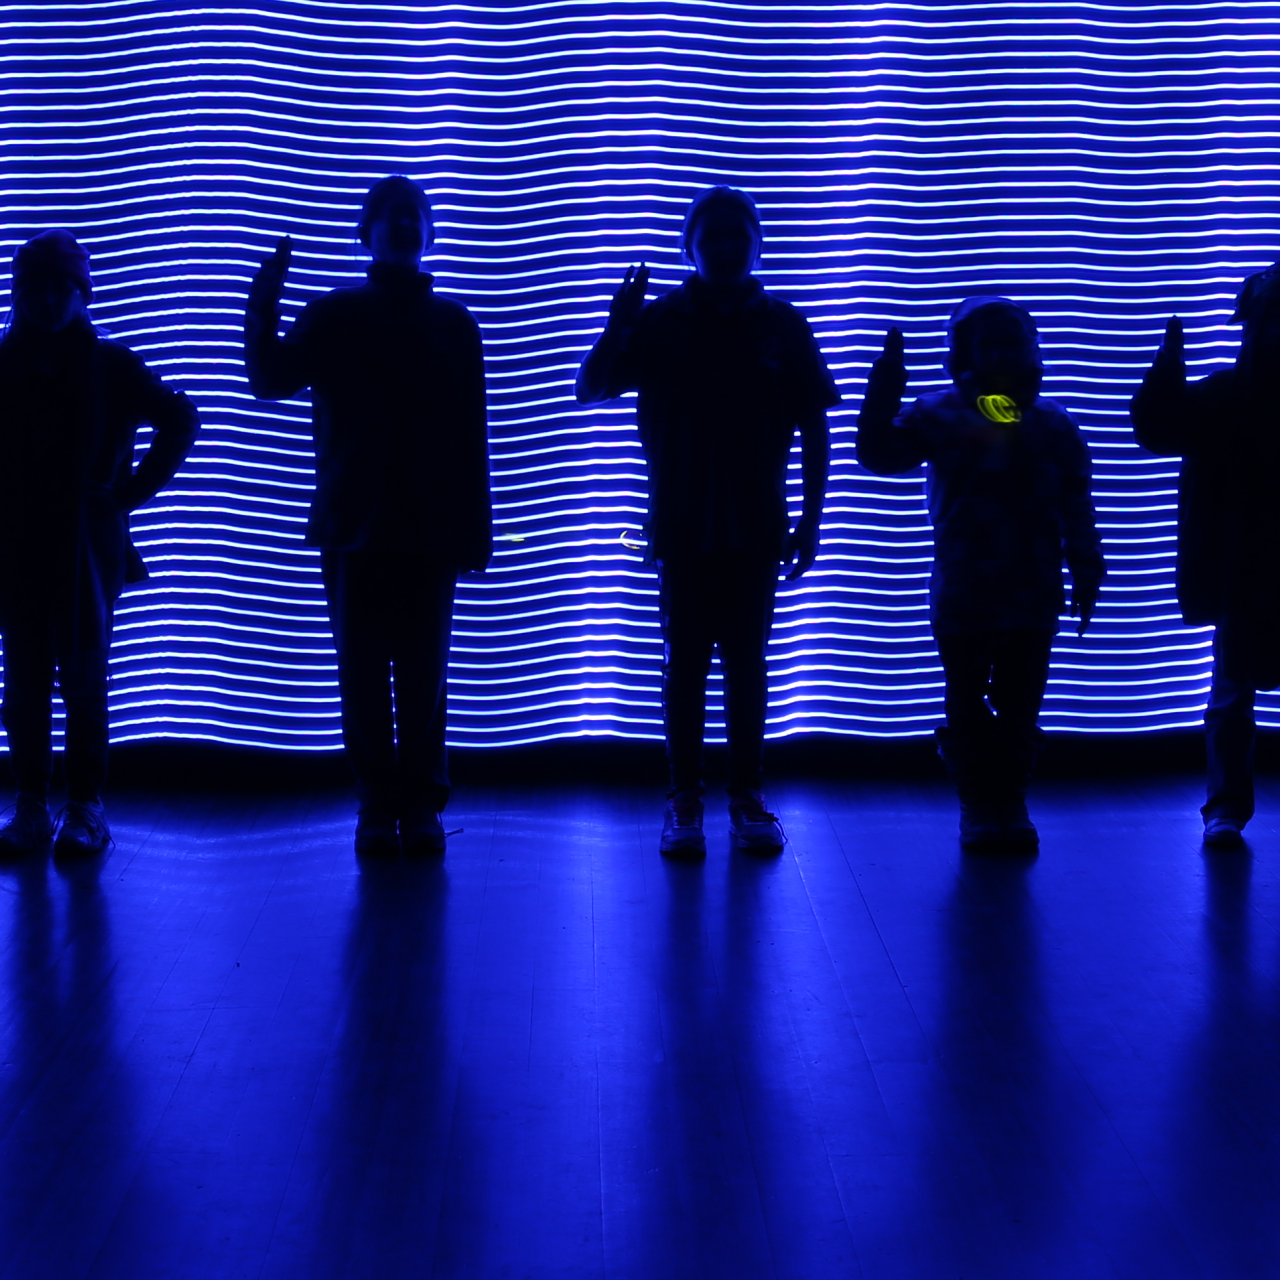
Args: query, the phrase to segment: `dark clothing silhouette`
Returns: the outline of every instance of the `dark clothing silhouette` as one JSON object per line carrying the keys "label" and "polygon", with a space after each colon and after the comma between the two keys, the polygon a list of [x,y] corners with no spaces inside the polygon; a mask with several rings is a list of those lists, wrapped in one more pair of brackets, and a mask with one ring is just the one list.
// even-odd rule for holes
{"label": "dark clothing silhouette", "polygon": [[[187,397],[164,386],[126,346],[100,338],[87,322],[76,321],[55,334],[12,332],[0,342],[0,493],[0,627],[5,649],[5,723],[21,791],[46,793],[50,774],[50,698],[56,671],[67,712],[66,768],[73,798],[95,798],[105,777],[107,736],[106,681],[113,608],[125,584],[145,578],[145,568],[129,537],[128,513],[150,499],[172,478],[195,440],[199,418]],[[144,422],[155,429],[151,445],[135,471],[133,463],[135,433]]]}
{"label": "dark clothing silhouette", "polygon": [[[404,553],[322,550],[322,569],[338,658],[344,746],[356,778],[360,803],[375,811],[402,812],[408,819],[443,810],[451,793],[445,751],[446,681],[456,570],[432,558]],[[394,671],[394,692],[387,674]]]}
{"label": "dark clothing silhouette", "polygon": [[1027,742],[1035,733],[1049,671],[1050,657],[1055,632],[1046,630],[999,628],[990,630],[943,633],[936,637],[946,682],[945,701],[947,726],[959,737],[970,739],[990,733],[994,710],[1004,736],[1012,742]]}
{"label": "dark clothing silhouette", "polygon": [[1215,626],[1213,683],[1205,718],[1208,759],[1208,797],[1202,811],[1206,819],[1226,818],[1243,825],[1254,812],[1253,763],[1256,690],[1280,686],[1280,507],[1273,490],[1280,463],[1280,401],[1268,386],[1247,377],[1238,365],[1188,385],[1180,362],[1156,362],[1130,404],[1131,417],[1139,443],[1155,454],[1181,457],[1177,576],[1178,598],[1187,625]]}
{"label": "dark clothing silhouette", "polygon": [[898,396],[880,394],[874,374],[858,423],[857,454],[860,463],[875,474],[901,474],[928,462],[927,499],[935,537],[935,557],[930,586],[931,617],[935,635],[1002,629],[1056,632],[1064,606],[1063,561],[1076,577],[1101,579],[1103,567],[1090,492],[1091,467],[1088,451],[1077,426],[1060,406],[1040,396],[1015,426],[992,423],[967,405],[954,388],[922,396],[900,415]]}
{"label": "dark clothing silhouette", "polygon": [[1138,442],[1157,455],[1182,457],[1179,507],[1177,589],[1184,620],[1191,626],[1215,625],[1230,618],[1236,633],[1234,677],[1258,689],[1280,686],[1280,506],[1275,497],[1275,476],[1280,473],[1280,399],[1272,388],[1255,385],[1235,366],[1188,385],[1181,368],[1165,369],[1156,364],[1131,402],[1131,416]]}
{"label": "dark clothing silhouette", "polygon": [[252,393],[261,399],[285,399],[311,387],[316,458],[316,488],[307,529],[307,544],[336,551],[373,548],[429,555],[460,570],[483,570],[492,552],[483,358],[479,329],[462,304],[435,296],[430,275],[388,264],[373,263],[363,286],[337,289],[309,303],[283,340],[271,324],[263,325],[246,346],[246,360]]}
{"label": "dark clothing silhouette", "polygon": [[[718,649],[725,676],[732,794],[759,791],[768,695],[766,654],[778,574],[790,529],[786,497],[786,465],[799,423],[838,403],[839,397],[807,321],[790,304],[769,296],[757,280],[749,277],[730,305],[695,274],[673,291],[645,305],[622,344],[609,331],[588,356],[582,369],[606,362],[603,400],[638,391],[638,422],[649,480],[648,553],[658,563],[664,650],[663,704],[672,793],[701,793],[706,682],[713,653]],[[589,402],[586,377],[579,375],[578,399]]]}
{"label": "dark clothing silhouette", "polygon": [[736,555],[676,557],[659,564],[660,606],[664,645],[664,709],[672,792],[701,792],[703,785],[703,749],[706,685],[713,655],[718,648],[724,676],[726,725],[729,744],[729,789],[736,794],[759,790],[762,784],[763,748],[768,698],[766,652],[772,620],[778,571],[776,558]]}
{"label": "dark clothing silhouette", "polygon": [[[936,730],[940,754],[955,779],[961,801],[961,844],[1033,847],[1039,838],[1026,812],[1025,797],[1039,747],[1038,716],[1047,684],[1050,652],[1064,606],[1063,562],[1092,599],[1104,572],[1090,491],[1091,459],[1078,427],[1060,406],[1038,394],[1039,360],[1033,349],[1034,327],[1026,316],[1028,349],[1022,364],[1034,386],[1026,390],[1014,419],[993,422],[960,385],[922,396],[900,412],[905,370],[888,352],[874,365],[858,423],[857,456],[868,471],[899,475],[927,462],[927,501],[934,530],[935,554],[930,583],[930,618],[946,680],[946,725]],[[956,367],[958,325],[952,324],[952,368]],[[1006,312],[1022,310],[1004,299],[991,299]]]}
{"label": "dark clothing silhouette", "polygon": [[671,292],[648,303],[609,372],[607,399],[638,390],[638,423],[649,472],[649,546],[652,559],[730,552],[781,559],[789,528],[785,486],[787,461],[799,419],[831,408],[840,400],[808,323],[794,306],[768,295],[754,277],[747,281],[737,306],[721,311],[708,296],[706,287],[695,274]]}
{"label": "dark clothing silhouette", "polygon": [[278,338],[274,317],[247,326],[246,361],[252,390],[258,398],[281,399],[311,387],[317,476],[306,541],[323,552],[323,570],[338,662],[345,742],[364,810],[402,816],[443,809],[449,793],[445,740],[445,689],[453,594],[458,572],[485,568],[492,550],[483,356],[478,327],[462,304],[435,296],[430,275],[392,264],[373,263],[363,286],[338,289],[309,303],[286,337]]}

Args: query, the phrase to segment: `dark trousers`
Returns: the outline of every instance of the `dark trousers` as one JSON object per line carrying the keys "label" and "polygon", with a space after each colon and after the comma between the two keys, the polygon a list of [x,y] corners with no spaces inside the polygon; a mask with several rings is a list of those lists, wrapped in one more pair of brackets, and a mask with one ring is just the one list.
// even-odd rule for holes
{"label": "dark trousers", "polygon": [[1206,820],[1217,817],[1228,818],[1243,825],[1253,816],[1255,804],[1254,791],[1255,699],[1256,691],[1248,676],[1249,661],[1244,654],[1253,652],[1245,637],[1228,621],[1216,626],[1213,645],[1214,669],[1210,695],[1204,718],[1208,771],[1207,800],[1201,811]]}
{"label": "dark trousers", "polygon": [[395,816],[442,811],[450,792],[445,741],[447,668],[457,570],[428,557],[365,550],[345,551],[323,550],[322,568],[337,656],[344,745],[356,779],[361,808]]}
{"label": "dark trousers", "polygon": [[703,793],[703,745],[707,680],[713,654],[718,650],[724,676],[731,794],[760,789],[768,696],[766,651],[772,620],[779,564],[775,559],[721,555],[666,560],[659,564],[660,608],[664,644],[663,703],[671,791]]}
{"label": "dark trousers", "polygon": [[56,680],[66,711],[64,765],[69,798],[81,802],[98,799],[106,781],[109,737],[108,704],[108,649],[76,650],[66,641],[52,616],[38,614],[9,623],[3,634],[4,676],[3,723],[9,739],[11,764],[19,792],[46,798],[53,778],[52,699]]}
{"label": "dark trousers", "polygon": [[963,737],[982,737],[999,728],[1003,737],[1024,738],[1034,733],[1048,678],[1051,649],[1056,632],[1037,629],[1004,629],[937,635],[936,639],[946,681],[945,700],[948,731]]}

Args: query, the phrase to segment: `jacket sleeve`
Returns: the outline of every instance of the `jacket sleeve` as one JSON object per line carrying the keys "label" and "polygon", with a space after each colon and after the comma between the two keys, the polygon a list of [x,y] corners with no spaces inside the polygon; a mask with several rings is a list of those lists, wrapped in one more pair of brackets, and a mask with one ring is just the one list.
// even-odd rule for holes
{"label": "jacket sleeve", "polygon": [[856,456],[862,466],[876,475],[898,475],[909,471],[925,462],[927,453],[924,437],[912,420],[911,410],[900,416],[901,402],[906,382],[900,373],[881,357],[873,365],[857,423]]}
{"label": "jacket sleeve", "polygon": [[482,341],[478,325],[468,312],[462,310],[457,345],[457,401],[460,454],[455,512],[458,525],[459,568],[470,571],[484,570],[492,555],[493,544],[484,362]]}
{"label": "jacket sleeve", "polygon": [[138,356],[128,353],[132,366],[129,372],[132,415],[135,422],[151,424],[155,433],[147,451],[136,467],[113,487],[115,502],[123,512],[130,512],[153,498],[173,477],[187,456],[197,436],[199,421],[196,407],[185,394],[166,387]]}
{"label": "jacket sleeve", "polygon": [[1060,516],[1064,557],[1073,580],[1100,582],[1105,574],[1105,563],[1102,554],[1091,490],[1092,468],[1088,447],[1078,426],[1068,418],[1069,426],[1061,484],[1061,503]]}
{"label": "jacket sleeve", "polygon": [[308,355],[309,337],[314,317],[310,303],[283,339],[279,335],[279,317],[277,313],[259,315],[250,307],[246,312],[244,331],[244,359],[251,391],[255,398],[267,400],[280,400],[292,398],[311,382]]}
{"label": "jacket sleeve", "polygon": [[581,364],[575,383],[575,397],[580,405],[591,405],[606,402],[638,389],[638,367],[636,354],[643,337],[646,311],[642,311],[640,319],[635,328],[629,329],[607,326]]}

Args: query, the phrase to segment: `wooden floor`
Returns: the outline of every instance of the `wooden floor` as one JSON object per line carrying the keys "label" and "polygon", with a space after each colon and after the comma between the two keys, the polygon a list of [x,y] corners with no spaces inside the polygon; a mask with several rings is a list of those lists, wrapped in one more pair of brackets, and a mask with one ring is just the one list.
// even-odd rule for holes
{"label": "wooden floor", "polygon": [[1210,855],[1200,848],[1195,778],[1042,786],[1036,800],[1044,844],[1038,860],[961,857],[955,845],[953,799],[935,783],[776,783],[772,792],[792,842],[774,861],[729,854],[718,807],[705,865],[667,865],[655,853],[661,801],[653,792],[601,786],[463,789],[450,816],[457,835],[442,866],[356,867],[346,798],[324,793],[274,800],[123,794],[113,804],[117,847],[100,867],[11,866],[0,872],[0,1273],[3,1280],[398,1277],[724,1278],[1263,1280],[1280,1272],[1280,789],[1268,783],[1247,852]]}

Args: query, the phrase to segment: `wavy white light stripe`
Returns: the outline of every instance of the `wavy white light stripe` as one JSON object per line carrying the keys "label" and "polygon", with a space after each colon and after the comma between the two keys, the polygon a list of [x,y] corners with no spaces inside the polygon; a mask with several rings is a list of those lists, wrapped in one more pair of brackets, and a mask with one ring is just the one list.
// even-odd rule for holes
{"label": "wavy white light stripe", "polygon": [[[1043,330],[1052,394],[1078,413],[1094,446],[1099,513],[1113,569],[1093,633],[1061,636],[1044,720],[1057,729],[1120,732],[1195,724],[1208,682],[1208,636],[1180,625],[1172,586],[1176,463],[1146,457],[1130,441],[1124,406],[1171,312],[1184,316],[1198,374],[1231,358],[1234,336],[1225,326],[1239,278],[1276,254],[1280,25],[1271,5],[822,5],[808,9],[708,1],[570,0],[514,5],[349,5],[310,0],[220,8],[142,0],[95,0],[74,6],[0,6],[3,248],[52,223],[74,227],[94,254],[97,319],[202,405],[205,435],[176,484],[133,521],[154,577],[121,602],[114,659],[113,724],[117,739],[173,736],[311,750],[337,746],[336,685],[315,554],[301,545],[311,466],[306,405],[253,403],[239,367],[239,305],[253,264],[287,228],[298,240],[288,308],[360,274],[351,221],[367,183],[393,170],[422,177],[437,202],[439,287],[463,299],[481,322],[488,355],[499,550],[487,576],[463,580],[456,616],[451,738],[482,746],[578,735],[659,736],[659,647],[652,576],[619,539],[641,522],[643,473],[630,405],[581,411],[571,401],[571,379],[623,267],[644,258],[662,288],[681,278],[677,236],[684,203],[701,184],[728,180],[754,191],[767,225],[765,281],[810,315],[847,400],[832,416],[835,455],[823,560],[810,577],[781,591],[773,651],[773,733],[925,733],[940,716],[940,680],[924,607],[930,542],[920,477],[869,478],[854,464],[852,423],[863,377],[889,323],[907,329],[916,392],[941,384],[943,319],[959,296],[997,286],[1028,301]],[[1280,700],[1265,697],[1262,722],[1280,724]]]}

